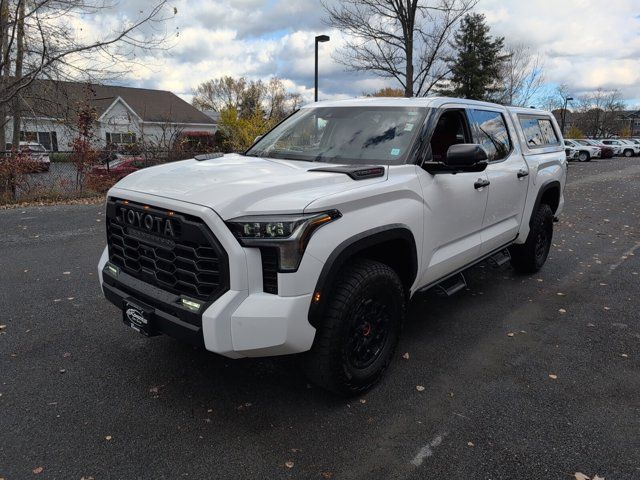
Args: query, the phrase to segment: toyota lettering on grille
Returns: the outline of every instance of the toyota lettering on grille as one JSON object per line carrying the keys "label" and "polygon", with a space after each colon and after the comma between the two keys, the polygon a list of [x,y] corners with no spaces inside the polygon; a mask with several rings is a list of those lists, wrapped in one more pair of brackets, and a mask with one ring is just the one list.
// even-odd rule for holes
{"label": "toyota lettering on grille", "polygon": [[142,229],[150,232],[169,237],[176,237],[173,222],[168,218],[161,217],[153,214],[124,207],[120,207],[119,212],[118,219],[121,223]]}

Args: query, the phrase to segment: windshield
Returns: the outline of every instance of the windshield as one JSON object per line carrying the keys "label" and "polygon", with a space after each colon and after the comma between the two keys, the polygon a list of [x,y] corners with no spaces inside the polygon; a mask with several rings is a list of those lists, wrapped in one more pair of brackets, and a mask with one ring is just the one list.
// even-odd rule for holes
{"label": "windshield", "polygon": [[270,132],[247,151],[245,155],[308,161],[347,164],[369,164],[374,163],[387,165],[404,163],[427,113],[427,108],[408,107],[365,106],[367,107],[329,107],[307,108],[300,110]]}

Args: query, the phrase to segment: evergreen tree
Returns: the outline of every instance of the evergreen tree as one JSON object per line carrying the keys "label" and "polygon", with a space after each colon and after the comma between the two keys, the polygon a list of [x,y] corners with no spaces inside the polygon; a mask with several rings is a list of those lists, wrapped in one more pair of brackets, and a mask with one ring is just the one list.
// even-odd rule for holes
{"label": "evergreen tree", "polygon": [[440,94],[457,97],[479,100],[491,100],[492,96],[497,90],[497,86],[500,82],[501,66],[508,57],[501,53],[504,46],[504,37],[492,38],[489,34],[490,27],[485,23],[485,18],[483,14],[474,13],[465,16],[451,46],[456,55],[447,59],[451,74],[447,86],[439,90]]}

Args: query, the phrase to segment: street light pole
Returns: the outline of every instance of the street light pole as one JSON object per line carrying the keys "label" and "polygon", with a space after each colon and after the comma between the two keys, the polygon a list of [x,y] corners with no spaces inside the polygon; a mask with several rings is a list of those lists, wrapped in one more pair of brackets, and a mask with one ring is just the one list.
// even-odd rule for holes
{"label": "street light pole", "polygon": [[317,102],[318,100],[318,43],[328,42],[330,39],[330,37],[326,35],[320,35],[315,37],[315,86],[314,101]]}
{"label": "street light pole", "polygon": [[568,101],[572,101],[574,99],[571,97],[567,97],[565,98],[564,107],[562,113],[561,132],[564,137],[565,131],[565,122],[566,112]]}

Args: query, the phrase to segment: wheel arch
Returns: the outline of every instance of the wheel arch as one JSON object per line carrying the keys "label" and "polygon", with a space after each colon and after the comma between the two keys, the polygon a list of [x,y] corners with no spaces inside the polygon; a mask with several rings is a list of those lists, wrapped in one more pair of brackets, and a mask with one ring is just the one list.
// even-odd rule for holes
{"label": "wheel arch", "polygon": [[317,328],[324,312],[331,287],[341,269],[346,265],[349,260],[356,258],[366,258],[380,261],[390,266],[398,273],[408,295],[418,271],[418,257],[415,239],[409,227],[401,224],[393,224],[387,226],[379,227],[362,232],[347,239],[335,248],[326,261],[319,276],[309,310],[308,318],[311,325]]}
{"label": "wheel arch", "polygon": [[536,212],[541,203],[545,203],[550,206],[554,214],[556,213],[559,206],[561,195],[561,183],[557,180],[549,180],[541,185],[534,204],[529,221],[530,227],[532,221],[534,212]]}

